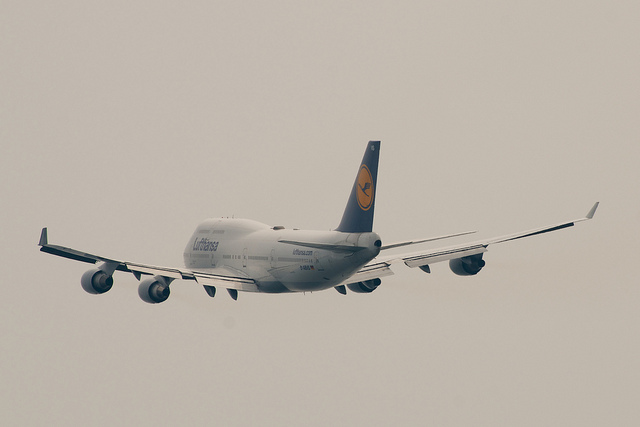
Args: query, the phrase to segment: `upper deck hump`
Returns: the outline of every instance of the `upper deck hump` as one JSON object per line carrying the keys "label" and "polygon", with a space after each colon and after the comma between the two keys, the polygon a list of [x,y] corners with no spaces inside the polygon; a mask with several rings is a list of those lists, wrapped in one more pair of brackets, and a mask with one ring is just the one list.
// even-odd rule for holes
{"label": "upper deck hump", "polygon": [[267,230],[271,228],[270,226],[253,220],[237,218],[209,218],[200,223],[195,232],[215,232],[213,231],[235,234],[244,234],[262,230]]}

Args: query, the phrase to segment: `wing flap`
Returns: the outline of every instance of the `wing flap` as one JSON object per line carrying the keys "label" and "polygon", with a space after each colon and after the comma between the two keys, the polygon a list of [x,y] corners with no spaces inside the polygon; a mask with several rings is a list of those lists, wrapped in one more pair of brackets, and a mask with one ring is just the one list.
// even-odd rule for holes
{"label": "wing flap", "polygon": [[241,291],[258,292],[259,290],[254,280],[242,276],[238,273],[224,268],[212,268],[207,271],[195,271],[180,269],[150,266],[139,264],[128,263],[127,266],[132,272],[137,272],[142,274],[155,275],[177,279],[188,280],[193,280],[202,285],[221,287],[228,289],[233,289]]}
{"label": "wing flap", "polygon": [[413,268],[449,260],[478,254],[487,252],[486,246],[479,244],[479,245],[459,247],[439,251],[411,256],[403,257],[402,260],[408,267]]}
{"label": "wing flap", "polygon": [[346,280],[341,283],[342,285],[352,283],[360,282],[374,279],[392,275],[394,274],[390,268],[390,264],[385,262],[377,262],[379,263],[371,264],[367,265]]}
{"label": "wing flap", "polygon": [[131,271],[149,275],[157,275],[169,278],[178,279],[189,279],[193,280],[193,278],[188,276],[187,274],[187,278],[179,269],[151,266],[141,264],[133,263],[126,263],[126,267]]}
{"label": "wing flap", "polygon": [[282,239],[278,242],[282,243],[312,248],[316,249],[327,250],[337,252],[356,252],[365,249],[364,247],[360,247],[355,245],[334,244],[320,243],[286,240]]}
{"label": "wing flap", "polygon": [[195,279],[198,283],[203,285],[223,287],[227,289],[234,289],[239,291],[252,292],[260,292],[254,280],[246,278],[220,275],[209,273],[193,272]]}

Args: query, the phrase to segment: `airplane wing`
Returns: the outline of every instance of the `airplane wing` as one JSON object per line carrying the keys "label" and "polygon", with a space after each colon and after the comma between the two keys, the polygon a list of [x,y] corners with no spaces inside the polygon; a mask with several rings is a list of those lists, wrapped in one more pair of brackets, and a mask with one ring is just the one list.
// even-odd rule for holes
{"label": "airplane wing", "polygon": [[579,222],[592,219],[599,204],[595,203],[585,217],[570,221],[563,222],[512,234],[487,239],[475,242],[428,250],[382,257],[378,257],[361,269],[348,279],[344,281],[342,285],[360,282],[370,281],[394,274],[390,267],[394,264],[402,263],[411,268],[419,267],[426,272],[430,272],[429,265],[443,261],[460,260],[460,270],[455,272],[462,275],[474,275],[485,265],[481,255],[488,251],[487,247],[492,244],[505,242],[567,228],[573,226]]}
{"label": "airplane wing", "polygon": [[244,276],[240,272],[227,268],[210,268],[203,270],[193,270],[181,268],[163,267],[113,259],[80,251],[62,246],[49,244],[46,226],[42,231],[39,243],[40,251],[63,257],[92,264],[103,262],[109,265],[109,270],[116,271],[130,272],[139,280],[144,275],[151,275],[174,279],[193,280],[202,285],[215,286],[242,291],[258,292],[258,289],[254,280]]}

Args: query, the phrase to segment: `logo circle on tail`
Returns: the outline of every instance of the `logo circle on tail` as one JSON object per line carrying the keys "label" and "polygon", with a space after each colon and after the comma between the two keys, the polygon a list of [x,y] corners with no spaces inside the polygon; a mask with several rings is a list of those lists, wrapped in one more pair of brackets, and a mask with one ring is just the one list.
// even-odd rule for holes
{"label": "logo circle on tail", "polygon": [[358,174],[357,183],[357,188],[356,195],[358,204],[362,210],[366,211],[370,209],[373,203],[374,187],[372,175],[366,165],[362,165],[362,166]]}

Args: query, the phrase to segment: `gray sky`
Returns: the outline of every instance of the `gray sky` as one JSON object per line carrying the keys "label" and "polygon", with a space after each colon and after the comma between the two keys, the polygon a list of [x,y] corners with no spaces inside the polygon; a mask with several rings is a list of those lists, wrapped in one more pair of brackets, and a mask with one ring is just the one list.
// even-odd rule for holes
{"label": "gray sky", "polygon": [[[638,279],[640,118],[640,5],[634,1],[349,2],[91,1],[28,2],[4,0],[0,5],[0,258],[4,273],[0,312],[0,418],[16,425],[327,425],[520,425],[637,425],[640,420],[640,320]],[[375,228],[387,243],[479,228],[481,236],[498,235],[583,216],[597,199],[602,204],[594,220],[554,234],[490,247],[486,268],[476,277],[456,277],[445,264],[433,266],[432,275],[402,267],[373,294],[342,296],[333,291],[302,295],[241,294],[235,303],[223,292],[213,299],[191,282],[174,283],[169,301],[153,307],[138,299],[135,277],[117,272],[115,288],[99,298],[82,292],[78,279],[89,266],[37,252],[40,228],[48,225],[50,242],[137,262],[180,266],[187,238],[202,218],[233,215],[290,227],[330,229],[338,224],[367,140],[382,139]]]}

